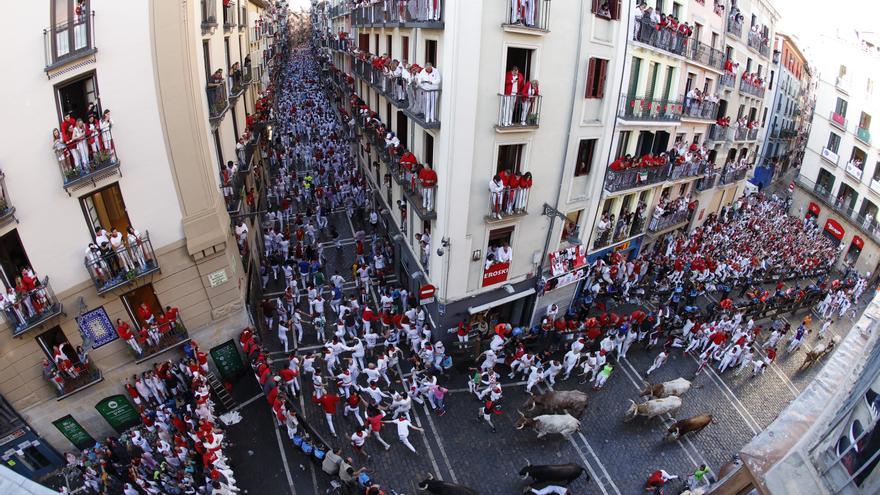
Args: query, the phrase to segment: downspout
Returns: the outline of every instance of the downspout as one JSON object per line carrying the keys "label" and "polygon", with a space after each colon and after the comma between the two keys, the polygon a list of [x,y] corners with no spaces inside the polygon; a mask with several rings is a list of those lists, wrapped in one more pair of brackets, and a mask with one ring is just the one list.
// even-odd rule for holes
{"label": "downspout", "polygon": [[[554,207],[558,208],[560,201],[562,188],[565,182],[565,166],[567,162],[568,150],[572,132],[571,129],[578,85],[576,82],[572,86],[569,108],[568,120],[569,132],[564,139],[563,146],[564,152],[559,175],[560,175]],[[543,276],[544,261],[547,256],[555,222],[555,216],[550,215],[550,222],[543,249],[536,271],[536,286]],[[580,69],[582,65],[580,59],[583,35],[584,0],[581,0],[578,21],[578,41],[576,46],[574,67],[578,67],[577,74],[580,74]],[[538,302],[538,297],[536,296],[528,323],[530,326],[534,318],[537,310]]]}

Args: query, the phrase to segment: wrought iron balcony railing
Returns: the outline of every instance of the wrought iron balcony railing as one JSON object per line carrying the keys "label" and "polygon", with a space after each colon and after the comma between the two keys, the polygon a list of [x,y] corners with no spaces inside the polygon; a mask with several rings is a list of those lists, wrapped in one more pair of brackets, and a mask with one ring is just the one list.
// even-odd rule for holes
{"label": "wrought iron balcony railing", "polygon": [[7,322],[12,330],[13,336],[18,336],[61,314],[63,307],[56,297],[49,283],[48,276],[41,280],[37,279],[34,287],[17,286],[7,293],[7,297],[2,304],[3,309]]}
{"label": "wrought iron balcony railing", "polygon": [[103,294],[117,288],[133,283],[138,279],[159,270],[159,265],[152,246],[148,232],[141,236],[132,234],[124,235],[127,240],[114,248],[109,242],[104,246],[97,246],[97,250],[91,250],[85,255],[84,264],[99,294]]}

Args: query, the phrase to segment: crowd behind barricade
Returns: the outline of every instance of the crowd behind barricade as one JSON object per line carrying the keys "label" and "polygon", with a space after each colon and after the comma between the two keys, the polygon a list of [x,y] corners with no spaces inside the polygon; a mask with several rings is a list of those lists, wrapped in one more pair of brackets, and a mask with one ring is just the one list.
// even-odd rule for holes
{"label": "crowd behind barricade", "polygon": [[[184,346],[185,357],[175,362],[154,363],[153,368],[124,381],[125,390],[140,416],[140,424],[133,426],[117,437],[109,437],[77,454],[65,453],[67,475],[75,473],[82,479],[85,493],[94,494],[121,493],[125,495],[164,494],[174,495],[191,494],[230,495],[239,492],[229,459],[223,450],[228,444],[217,417],[206,377],[209,372],[207,354],[201,351],[195,341],[191,341]],[[71,493],[65,486],[61,493]]]}

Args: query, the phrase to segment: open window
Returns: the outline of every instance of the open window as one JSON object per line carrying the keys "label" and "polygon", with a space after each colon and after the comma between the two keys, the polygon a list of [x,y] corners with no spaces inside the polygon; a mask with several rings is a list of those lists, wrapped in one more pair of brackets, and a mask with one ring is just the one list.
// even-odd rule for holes
{"label": "open window", "polygon": [[74,345],[70,343],[60,326],[55,326],[35,337],[37,343],[46,356],[49,366],[44,368],[47,378],[56,388],[58,395],[67,395],[92,383],[101,378],[100,374],[90,362],[84,363],[80,358]]}
{"label": "open window", "polygon": [[0,237],[0,276],[4,285],[4,289],[16,286],[16,279],[20,276],[23,269],[32,267],[23,246],[17,229],[14,229]]}
{"label": "open window", "polygon": [[80,119],[88,125],[89,116],[93,115],[99,120],[101,113],[98,86],[94,72],[65,82],[55,87],[58,116],[58,121],[61,122],[67,114],[72,114],[75,119]]}
{"label": "open window", "polygon": [[512,71],[515,66],[523,77],[522,82],[531,80],[532,76],[532,62],[534,50],[524,48],[508,47],[507,52],[505,70],[505,74]]}
{"label": "open window", "polygon": [[566,214],[566,221],[565,221],[561,232],[560,243],[566,242],[570,242],[572,236],[577,237],[579,234],[579,226],[583,210],[578,210]]}
{"label": "open window", "polygon": [[489,238],[486,251],[482,287],[491,286],[506,281],[508,277],[513,254],[511,243],[515,227],[511,226],[493,230],[489,232]]}
{"label": "open window", "polygon": [[588,175],[591,171],[597,139],[585,139],[580,141],[578,150],[574,176],[577,177]]}
{"label": "open window", "polygon": [[501,145],[498,149],[498,155],[495,173],[496,175],[503,171],[507,171],[513,173],[522,173],[522,161],[524,150],[524,144],[514,144],[512,145]]}
{"label": "open window", "polygon": [[114,183],[80,198],[81,205],[92,236],[97,228],[102,228],[108,231],[114,228],[123,234],[127,229],[131,225],[118,183]]}
{"label": "open window", "polygon": [[592,0],[591,8],[591,12],[597,17],[609,20],[617,20],[620,18],[621,4],[621,0]]}
{"label": "open window", "polygon": [[151,315],[157,316],[164,313],[164,309],[160,303],[156,295],[152,284],[148,283],[122,295],[121,299],[132,321],[136,323],[138,328],[148,323],[141,315],[141,305],[145,304]]}
{"label": "open window", "polygon": [[189,338],[186,330],[180,318],[176,308],[166,309],[171,306],[162,306],[151,283],[147,283],[122,295],[121,299],[130,317],[135,331],[145,328],[152,328],[153,337],[140,344],[143,351],[139,356],[142,361],[151,355],[178,344]]}

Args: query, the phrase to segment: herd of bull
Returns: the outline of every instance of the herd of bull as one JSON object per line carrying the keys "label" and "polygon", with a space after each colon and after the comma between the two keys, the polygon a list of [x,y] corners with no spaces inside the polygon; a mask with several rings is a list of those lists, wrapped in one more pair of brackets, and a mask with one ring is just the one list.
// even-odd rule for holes
{"label": "herd of bull", "polygon": [[[539,439],[552,434],[568,437],[580,431],[581,426],[580,419],[587,407],[588,397],[586,393],[575,390],[563,390],[531,395],[524,405],[514,426],[519,430],[530,428],[536,432]],[[639,416],[649,419],[677,412],[682,404],[681,396],[691,389],[692,383],[683,377],[659,384],[646,383],[639,396],[648,399],[638,404],[631,400],[629,408],[624,413],[623,422],[629,422]],[[523,492],[528,494],[530,487],[552,485],[567,486],[584,474],[584,468],[576,464],[568,463],[555,465],[527,465],[519,473],[523,479],[531,479],[530,485]],[[664,437],[666,441],[676,441],[688,434],[696,434],[715,421],[712,414],[701,414],[680,420],[669,426]],[[467,487],[449,482],[437,480],[430,476],[418,486],[422,490],[433,495],[473,495],[477,492]]]}

